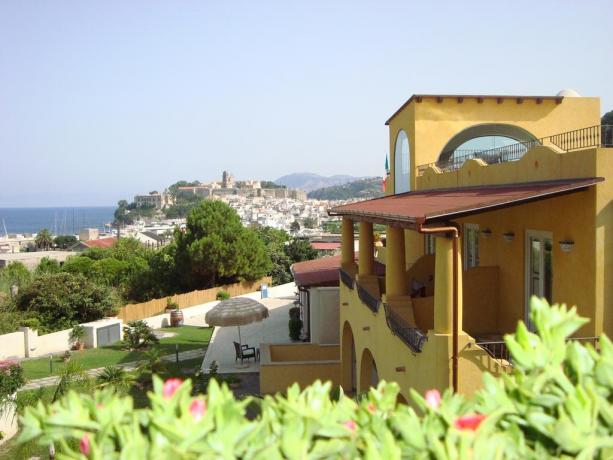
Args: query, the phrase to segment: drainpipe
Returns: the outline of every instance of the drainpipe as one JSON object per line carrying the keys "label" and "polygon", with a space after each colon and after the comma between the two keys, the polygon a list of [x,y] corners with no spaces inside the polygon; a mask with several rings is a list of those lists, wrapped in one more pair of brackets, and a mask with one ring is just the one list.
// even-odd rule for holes
{"label": "drainpipe", "polygon": [[451,233],[453,238],[452,243],[452,247],[453,253],[452,257],[453,271],[453,284],[452,307],[452,380],[453,391],[457,394],[458,388],[458,363],[459,359],[458,354],[459,343],[458,304],[458,259],[457,252],[458,248],[459,232],[458,228],[454,226],[428,227],[424,227],[424,223],[419,223],[417,229],[418,233],[426,234],[441,233]]}

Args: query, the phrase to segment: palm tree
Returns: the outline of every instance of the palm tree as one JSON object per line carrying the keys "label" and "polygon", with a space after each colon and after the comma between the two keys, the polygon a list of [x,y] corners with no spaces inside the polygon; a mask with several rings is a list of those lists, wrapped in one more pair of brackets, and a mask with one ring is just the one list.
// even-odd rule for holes
{"label": "palm tree", "polygon": [[51,246],[53,242],[53,238],[49,230],[43,227],[38,233],[35,239],[36,246],[40,249],[47,249]]}
{"label": "palm tree", "polygon": [[134,380],[134,376],[125,371],[122,367],[116,366],[107,366],[101,371],[96,380],[97,386],[100,388],[112,387],[119,393],[124,393],[129,389]]}

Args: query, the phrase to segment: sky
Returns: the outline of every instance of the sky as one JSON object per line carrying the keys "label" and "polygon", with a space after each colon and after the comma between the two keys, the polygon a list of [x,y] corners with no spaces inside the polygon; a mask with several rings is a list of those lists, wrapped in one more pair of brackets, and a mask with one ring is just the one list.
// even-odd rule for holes
{"label": "sky", "polygon": [[382,175],[389,141],[384,121],[413,93],[554,95],[563,88],[572,88],[586,96],[600,96],[602,112],[613,110],[613,41],[610,36],[613,1],[598,1],[358,1],[311,0],[305,1],[171,1],[137,0],[44,1],[0,0],[0,207],[113,205],[120,199],[166,187],[180,179],[208,181],[219,179],[224,168],[240,179],[274,179],[292,172],[365,176]]}

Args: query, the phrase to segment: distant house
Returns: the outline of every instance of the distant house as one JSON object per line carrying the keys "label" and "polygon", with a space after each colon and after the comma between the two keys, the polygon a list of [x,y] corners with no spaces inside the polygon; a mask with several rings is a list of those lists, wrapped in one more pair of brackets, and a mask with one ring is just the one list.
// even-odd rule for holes
{"label": "distant house", "polygon": [[142,232],[139,232],[133,237],[139,241],[145,246],[149,248],[153,248],[160,247],[168,243],[171,240],[167,236],[150,231],[146,231]]}
{"label": "distant house", "polygon": [[70,248],[71,251],[84,251],[88,249],[94,248],[98,248],[105,249],[112,247],[117,241],[117,237],[107,237],[105,238],[95,239],[84,241],[80,241]]}
{"label": "distant house", "polygon": [[317,251],[320,256],[331,255],[335,255],[340,253],[341,246],[341,242],[331,242],[313,241],[310,246]]}

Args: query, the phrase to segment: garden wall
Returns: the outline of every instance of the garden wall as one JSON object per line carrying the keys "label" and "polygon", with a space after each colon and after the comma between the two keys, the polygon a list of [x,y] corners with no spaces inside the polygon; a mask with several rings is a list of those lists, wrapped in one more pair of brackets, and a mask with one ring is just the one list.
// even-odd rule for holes
{"label": "garden wall", "polygon": [[[183,294],[179,294],[169,297],[182,309],[216,300],[217,293],[222,290],[227,291],[232,297],[241,295],[259,290],[261,284],[267,283],[269,286],[273,283],[271,277],[264,277],[259,280],[253,281],[244,281],[228,285],[218,286],[214,288],[203,290],[198,290]],[[126,323],[130,321],[144,319],[163,314],[167,305],[167,297],[156,299],[147,302],[135,304],[128,304],[121,308],[116,317],[121,319]]]}
{"label": "garden wall", "polygon": [[10,333],[8,334],[0,335],[0,359],[17,359],[25,357],[24,334],[21,330],[18,332]]}

